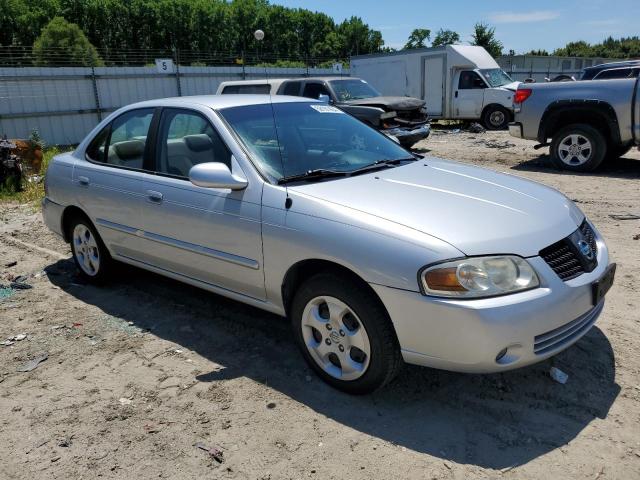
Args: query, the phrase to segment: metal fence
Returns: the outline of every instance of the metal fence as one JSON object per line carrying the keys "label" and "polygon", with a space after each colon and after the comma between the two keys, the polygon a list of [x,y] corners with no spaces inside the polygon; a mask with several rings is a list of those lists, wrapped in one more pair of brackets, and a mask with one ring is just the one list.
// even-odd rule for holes
{"label": "metal fence", "polygon": [[[130,103],[156,98],[191,95],[214,94],[221,82],[232,80],[293,77],[320,75],[336,75],[334,69],[254,67],[241,66],[229,67],[179,67],[172,65],[167,72],[160,67],[24,67],[0,68],[0,134],[5,134],[10,138],[27,138],[33,130],[37,130],[46,143],[68,145],[78,143],[106,114]],[[349,75],[347,70],[341,75]]]}

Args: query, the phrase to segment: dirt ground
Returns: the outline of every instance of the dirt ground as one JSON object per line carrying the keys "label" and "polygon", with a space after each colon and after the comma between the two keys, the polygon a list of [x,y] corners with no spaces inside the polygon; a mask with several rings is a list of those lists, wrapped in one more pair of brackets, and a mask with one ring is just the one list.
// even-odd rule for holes
{"label": "dirt ground", "polygon": [[[419,148],[428,154],[476,164],[549,184],[573,198],[604,234],[619,269],[601,319],[581,341],[555,358],[528,368],[497,375],[465,375],[407,366],[398,379],[385,389],[367,397],[351,397],[327,387],[307,368],[291,339],[286,320],[134,268],[120,267],[117,281],[101,288],[83,284],[76,276],[67,245],[46,230],[39,214],[28,205],[0,204],[0,284],[22,275],[33,289],[0,292],[0,341],[25,333],[27,337],[0,348],[0,479],[160,478],[263,479],[446,479],[487,478],[640,479],[640,286],[640,220],[614,220],[612,214],[640,213],[640,155],[637,151],[593,174],[575,175],[557,171],[532,143],[513,139],[506,132],[477,134],[437,131]],[[49,357],[30,373],[16,370],[45,352]],[[564,386],[549,378],[551,365],[570,375]],[[222,450],[225,463],[219,463],[195,443]]]}

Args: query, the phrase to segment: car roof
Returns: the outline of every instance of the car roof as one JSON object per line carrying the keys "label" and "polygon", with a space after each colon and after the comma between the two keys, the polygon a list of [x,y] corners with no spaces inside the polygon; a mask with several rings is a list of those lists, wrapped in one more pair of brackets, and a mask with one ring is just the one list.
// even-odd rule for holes
{"label": "car roof", "polygon": [[616,62],[605,63],[596,65],[595,66],[587,67],[583,70],[588,71],[601,70],[608,69],[629,67],[636,66],[640,64],[640,58],[635,60],[631,60]]}
{"label": "car roof", "polygon": [[237,80],[227,81],[221,82],[220,86],[226,86],[233,85],[231,86],[240,85],[278,85],[290,79],[286,78],[271,79],[265,78],[266,79],[252,80]]}
{"label": "car roof", "polygon": [[198,105],[208,107],[217,110],[231,107],[268,104],[272,103],[311,102],[320,103],[320,101],[294,96],[259,94],[238,94],[234,95],[211,95],[189,96],[163,98],[144,101],[127,106],[127,109],[135,108],[156,107],[183,107],[187,105]]}

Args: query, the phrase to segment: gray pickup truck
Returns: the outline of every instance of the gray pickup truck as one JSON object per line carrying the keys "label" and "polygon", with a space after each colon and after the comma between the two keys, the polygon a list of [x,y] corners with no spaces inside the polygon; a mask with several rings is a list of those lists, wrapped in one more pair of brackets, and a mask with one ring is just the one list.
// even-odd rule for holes
{"label": "gray pickup truck", "polygon": [[599,167],[605,159],[618,158],[640,143],[640,79],[625,79],[535,84],[521,84],[514,96],[515,121],[508,125],[511,136],[539,141],[538,148],[550,145],[550,157],[559,168],[576,171],[592,171]]}

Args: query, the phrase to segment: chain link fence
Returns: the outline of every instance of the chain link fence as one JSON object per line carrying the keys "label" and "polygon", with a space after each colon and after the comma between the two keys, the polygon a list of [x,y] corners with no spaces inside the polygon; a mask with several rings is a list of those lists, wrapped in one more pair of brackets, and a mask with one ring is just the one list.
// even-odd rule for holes
{"label": "chain link fence", "polygon": [[115,51],[98,51],[100,61],[94,62],[88,57],[52,49],[36,52],[26,47],[0,47],[0,135],[5,134],[10,138],[26,138],[36,129],[47,144],[69,145],[76,144],[107,114],[125,105],[149,99],[178,96],[214,94],[221,82],[232,80],[340,75],[349,75],[345,64],[330,58],[297,58],[260,55],[259,51],[248,53],[232,53],[165,50],[142,50],[126,49]]}

